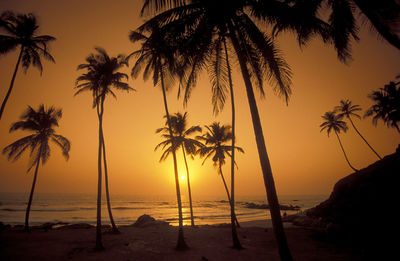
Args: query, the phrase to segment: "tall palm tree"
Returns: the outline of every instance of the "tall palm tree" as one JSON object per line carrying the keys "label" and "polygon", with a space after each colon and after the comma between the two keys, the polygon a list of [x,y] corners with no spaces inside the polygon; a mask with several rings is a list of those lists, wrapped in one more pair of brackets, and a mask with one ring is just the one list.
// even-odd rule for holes
{"label": "tall palm tree", "polygon": [[[391,81],[390,83],[381,88],[377,91],[373,91],[368,97],[375,102],[366,112],[364,116],[365,117],[373,116],[372,121],[375,126],[380,118],[387,126],[395,128],[400,133],[400,86],[400,82],[395,82]],[[400,75],[397,77],[400,78]]]}
{"label": "tall palm tree", "polygon": [[26,74],[28,68],[32,65],[38,68],[41,74],[43,70],[41,59],[41,56],[46,59],[52,62],[56,62],[48,50],[48,43],[57,39],[48,35],[38,35],[39,26],[37,23],[36,17],[31,13],[27,14],[20,14],[16,15],[10,12],[3,12],[1,21],[0,26],[0,30],[5,32],[4,34],[0,34],[0,55],[3,55],[14,50],[18,47],[20,47],[19,54],[9,88],[3,101],[0,110],[0,120],[2,116],[7,102],[12,91],[19,66],[21,62]]}
{"label": "tall palm tree", "polygon": [[342,100],[340,101],[340,105],[335,107],[335,112],[339,113],[338,115],[343,117],[346,116],[346,117],[350,122],[354,129],[357,133],[364,141],[369,147],[376,155],[379,159],[383,159],[381,157],[372,147],[367,141],[361,134],[356,127],[354,123],[351,118],[351,116],[361,119],[361,117],[355,112],[360,111],[361,111],[361,109],[359,105],[352,105],[351,101],[347,99],[348,100]]}
{"label": "tall palm tree", "polygon": [[[167,28],[173,32],[178,31],[173,39],[187,38],[187,42],[183,46],[183,54],[190,57],[193,66],[185,80],[185,99],[188,99],[197,79],[196,75],[202,65],[202,58],[212,45],[215,34],[226,35],[237,56],[246,88],[260,158],[267,194],[275,235],[278,242],[279,252],[283,260],[292,260],[291,254],[287,244],[280,213],[280,209],[270,165],[268,157],[253,89],[253,83],[257,86],[261,93],[264,93],[263,85],[266,79],[274,84],[277,93],[288,99],[290,92],[290,70],[273,43],[272,39],[259,29],[248,13],[255,13],[259,3],[255,1],[209,1],[205,0],[189,1],[165,1],[149,0],[144,2],[143,12],[153,10],[157,12],[167,10],[144,23],[139,29],[144,30],[155,25]],[[314,30],[308,30],[309,34],[319,31],[323,31],[325,24],[315,18],[310,25]],[[282,6],[286,4],[276,1],[277,5]],[[280,10],[274,13],[276,17]],[[306,31],[301,34],[307,36]],[[183,28],[183,32],[178,30]]]}
{"label": "tall palm tree", "polygon": [[[205,126],[208,131],[201,136],[195,137],[203,142],[204,146],[198,149],[198,152],[201,157],[205,157],[203,164],[206,160],[212,156],[213,163],[215,167],[217,167],[218,174],[220,174],[225,188],[230,206],[232,209],[232,203],[229,191],[222,171],[222,167],[225,163],[225,155],[231,156],[231,152],[232,146],[227,144],[232,138],[231,126],[227,125],[223,125],[221,126],[219,122],[215,122],[209,126]],[[244,153],[243,149],[235,146],[234,148],[240,152]],[[235,221],[238,224],[235,213],[234,215]]]}
{"label": "tall palm tree", "polygon": [[321,132],[325,130],[327,131],[328,138],[330,133],[333,130],[339,142],[341,148],[343,152],[345,158],[348,164],[353,170],[357,172],[358,170],[351,165],[341,142],[339,135],[341,131],[346,132],[348,128],[346,122],[342,121],[343,116],[341,115],[336,115],[334,111],[330,112],[326,112],[322,117],[324,121],[325,120],[320,126],[321,128]]}
{"label": "tall palm tree", "polygon": [[112,226],[113,232],[118,233],[118,229],[115,224],[111,209],[108,181],[108,176],[103,126],[104,104],[106,96],[109,95],[116,96],[111,87],[113,87],[119,90],[127,91],[134,90],[126,83],[122,81],[129,78],[125,73],[118,72],[122,67],[127,65],[124,55],[119,55],[116,57],[110,57],[104,49],[100,48],[95,48],[98,54],[90,54],[86,59],[86,63],[78,66],[78,70],[86,70],[87,72],[78,77],[76,81],[76,88],[78,89],[75,95],[79,94],[86,91],[91,91],[93,98],[93,108],[96,108],[99,124],[99,137],[98,160],[98,184],[97,207],[96,245],[96,250],[101,250],[104,248],[101,240],[101,193],[102,187],[101,183],[102,175],[102,158],[103,158],[107,204],[108,212]]}
{"label": "tall palm tree", "polygon": [[157,129],[155,133],[163,133],[163,137],[165,140],[157,145],[154,149],[162,148],[164,151],[159,161],[167,160],[166,159],[172,152],[172,150],[177,150],[181,147],[182,151],[185,164],[187,176],[187,183],[188,189],[190,210],[191,216],[191,226],[195,226],[194,220],[192,200],[191,191],[189,169],[187,162],[186,155],[187,153],[193,160],[193,155],[196,153],[197,149],[203,146],[203,144],[195,139],[190,138],[189,136],[202,131],[201,127],[197,125],[187,128],[187,111],[183,114],[179,113],[170,116],[172,131],[174,136],[172,138],[169,133],[168,122],[165,123],[165,127]]}
{"label": "tall palm tree", "polygon": [[[171,85],[174,81],[174,76],[177,70],[175,53],[176,45],[174,46],[167,32],[155,26],[147,30],[148,36],[141,30],[131,31],[129,37],[132,43],[140,42],[142,47],[138,50],[133,52],[128,57],[136,57],[136,61],[132,69],[131,75],[133,78],[137,78],[140,71],[144,68],[143,77],[146,81],[152,71],[153,73],[153,86],[160,86],[162,91],[165,113],[167,120],[170,137],[174,137],[172,127],[167,101],[166,92],[170,89]],[[179,226],[178,233],[178,238],[176,248],[178,250],[184,250],[188,248],[184,238],[183,225],[182,205],[181,198],[176,156],[175,150],[172,150],[174,168],[174,172],[176,189],[178,209]],[[177,147],[174,143],[171,147]]]}
{"label": "tall palm tree", "polygon": [[50,148],[49,143],[54,142],[57,146],[61,148],[63,156],[68,160],[71,145],[69,140],[61,135],[57,134],[53,127],[58,127],[58,123],[62,116],[62,110],[52,107],[46,108],[42,103],[36,110],[29,106],[27,110],[21,115],[20,120],[12,124],[9,131],[11,132],[19,130],[34,132],[32,134],[22,138],[5,147],[2,152],[3,154],[7,154],[9,160],[17,160],[28,149],[30,149],[30,161],[27,172],[28,172],[35,166],[35,170],[33,180],[26,211],[25,220],[25,225],[24,230],[29,232],[29,216],[39,168],[40,162],[44,165],[50,157]]}

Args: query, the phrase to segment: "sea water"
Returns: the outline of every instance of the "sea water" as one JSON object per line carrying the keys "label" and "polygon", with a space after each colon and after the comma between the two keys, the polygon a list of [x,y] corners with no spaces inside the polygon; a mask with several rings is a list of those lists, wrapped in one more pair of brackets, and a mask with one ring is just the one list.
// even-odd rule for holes
{"label": "sea water", "polygon": [[[57,223],[59,222],[72,224],[79,223],[96,224],[96,218],[97,196],[88,194],[63,194],[39,193],[34,196],[31,208],[30,217],[30,225],[37,225],[49,222]],[[129,225],[134,223],[138,217],[144,214],[148,214],[156,219],[168,222],[172,225],[177,225],[178,221],[177,196],[144,196],[122,195],[111,195],[111,202],[112,210],[115,221],[118,225]],[[230,223],[230,207],[228,201],[222,196],[197,197],[193,195],[193,209],[196,225]],[[5,224],[16,225],[24,224],[25,213],[29,194],[25,193],[0,193],[0,221]],[[262,204],[267,204],[265,196],[237,196],[235,207],[236,214],[239,221],[246,221],[270,219],[269,209],[262,208]],[[296,213],[312,207],[327,199],[328,195],[286,195],[279,197],[280,204],[287,206],[299,206],[297,210],[282,210],[282,215]],[[190,225],[190,211],[188,199],[182,197],[184,225]],[[109,224],[106,199],[103,194],[102,201],[102,216],[103,224]]]}

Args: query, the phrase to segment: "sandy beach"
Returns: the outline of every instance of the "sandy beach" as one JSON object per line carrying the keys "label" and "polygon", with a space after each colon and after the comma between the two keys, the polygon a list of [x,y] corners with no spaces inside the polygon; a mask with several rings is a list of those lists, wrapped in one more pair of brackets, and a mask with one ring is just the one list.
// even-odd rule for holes
{"label": "sandy beach", "polygon": [[[3,229],[0,233],[0,260],[111,260],[115,261],[124,260],[197,260],[201,261],[210,260],[279,260],[277,248],[270,222],[258,221],[244,222],[238,230],[240,240],[245,249],[238,250],[232,249],[231,233],[229,225],[221,225],[190,227],[184,227],[185,238],[190,249],[178,252],[174,249],[177,237],[177,227],[166,225],[155,225],[144,227],[120,226],[120,234],[110,234],[105,227],[103,235],[103,243],[106,249],[100,252],[95,252],[93,248],[95,244],[95,227],[86,228],[62,227],[47,230],[35,228],[29,233],[22,232],[22,228]],[[321,239],[314,230],[298,227],[285,223],[287,237],[294,259],[308,261],[318,260],[331,261],[359,260],[350,249],[333,244]]]}

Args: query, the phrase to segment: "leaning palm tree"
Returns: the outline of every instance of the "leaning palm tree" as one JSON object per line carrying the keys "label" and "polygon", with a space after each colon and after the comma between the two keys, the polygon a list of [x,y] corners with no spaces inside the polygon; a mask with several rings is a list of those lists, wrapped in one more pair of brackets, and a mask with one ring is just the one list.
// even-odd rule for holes
{"label": "leaning palm tree", "polygon": [[[279,252],[283,260],[292,260],[284,231],[273,177],[267,153],[253,88],[254,84],[264,95],[264,82],[270,80],[278,93],[287,99],[290,94],[290,70],[275,46],[271,37],[260,30],[247,12],[248,10],[252,12],[256,10],[249,3],[256,4],[256,1],[244,1],[240,0],[230,1],[209,1],[205,0],[187,1],[167,1],[147,0],[142,11],[154,10],[157,12],[167,10],[157,15],[138,28],[144,30],[157,26],[165,28],[171,32],[177,32],[172,39],[188,40],[181,45],[185,56],[189,56],[188,61],[193,65],[185,78],[185,99],[189,98],[197,79],[196,75],[205,59],[200,58],[206,54],[212,45],[216,32],[226,36],[238,60],[246,88],[261,165],[272,219],[275,234],[279,248]],[[316,18],[310,26],[319,27],[321,23]],[[277,2],[278,6],[284,3]]]}
{"label": "leaning palm tree", "polygon": [[[213,164],[217,169],[219,175],[220,173],[227,194],[228,200],[232,208],[232,203],[229,191],[222,171],[222,167],[225,163],[225,155],[231,156],[231,152],[232,146],[227,144],[232,138],[231,126],[227,125],[223,125],[221,126],[219,122],[215,122],[209,126],[205,126],[208,131],[201,136],[195,137],[199,140],[203,142],[204,146],[198,149],[197,153],[198,152],[201,157],[205,157],[203,163],[204,164],[206,160],[212,156]],[[241,148],[236,146],[233,148],[240,152],[244,153],[244,150]],[[235,221],[238,225],[239,224],[234,213]]]}
{"label": "leaning palm tree", "polygon": [[355,112],[360,111],[361,111],[361,109],[359,105],[352,105],[351,101],[347,99],[348,100],[342,100],[340,101],[340,105],[335,107],[335,112],[337,112],[339,116],[346,116],[346,117],[350,122],[356,132],[376,155],[379,159],[382,159],[380,155],[376,152],[359,131],[356,127],[352,119],[351,120],[351,116],[361,119],[361,117]]}
{"label": "leaning palm tree", "polygon": [[78,66],[78,71],[83,69],[87,71],[77,78],[76,83],[77,92],[74,94],[77,95],[86,91],[91,91],[93,98],[93,106],[96,110],[99,122],[99,137],[98,160],[98,184],[97,207],[96,245],[96,249],[100,250],[104,248],[101,239],[101,197],[102,159],[103,158],[107,204],[108,211],[113,232],[118,233],[118,229],[116,226],[112,215],[109,191],[107,166],[103,126],[104,104],[107,95],[116,96],[111,87],[121,90],[127,91],[134,90],[126,83],[122,81],[129,78],[125,73],[118,72],[122,67],[127,65],[124,55],[119,55],[116,57],[110,57],[104,49],[100,48],[95,48],[98,53],[96,54],[90,54],[86,59],[86,63]]}
{"label": "leaning palm tree", "polygon": [[325,120],[320,126],[321,128],[321,132],[325,130],[327,131],[328,138],[332,130],[333,130],[338,140],[343,153],[346,160],[348,164],[353,170],[357,172],[358,170],[351,165],[341,142],[339,135],[341,131],[346,132],[348,128],[346,122],[342,121],[343,115],[336,115],[334,111],[330,112],[326,112],[322,117],[324,121]]}
{"label": "leaning palm tree", "polygon": [[[170,137],[174,137],[172,127],[170,116],[168,109],[167,99],[166,94],[174,80],[174,76],[179,69],[176,64],[176,45],[174,45],[171,38],[169,38],[168,31],[161,30],[157,26],[147,29],[148,36],[141,30],[131,31],[129,37],[132,43],[141,42],[141,47],[139,50],[135,51],[128,56],[128,58],[135,57],[136,61],[132,69],[131,76],[136,79],[143,68],[143,77],[145,80],[149,77],[151,72],[153,72],[153,85],[160,87],[162,91],[165,113],[167,120]],[[175,149],[171,151],[173,158],[175,182],[177,198],[179,226],[178,233],[178,238],[176,248],[178,250],[184,250],[188,248],[184,238],[183,225],[182,205],[181,198],[176,156]],[[172,147],[176,148],[176,145],[172,143]]]}
{"label": "leaning palm tree", "polygon": [[[375,102],[366,112],[364,116],[365,117],[373,116],[372,121],[375,126],[380,118],[386,125],[395,128],[399,134],[400,132],[400,82],[395,82],[391,81],[390,83],[381,88],[377,91],[373,91],[368,97]],[[397,77],[400,78],[400,75]]]}
{"label": "leaning palm tree", "polygon": [[20,120],[11,125],[10,132],[20,130],[33,132],[33,134],[24,137],[5,147],[2,152],[7,155],[9,160],[17,160],[28,148],[30,151],[30,162],[28,166],[28,172],[35,166],[35,170],[33,180],[26,211],[24,231],[29,231],[29,216],[39,168],[40,162],[44,165],[50,157],[50,148],[49,143],[53,142],[61,148],[63,156],[68,160],[70,148],[70,141],[66,138],[56,133],[53,127],[58,127],[58,123],[62,116],[62,110],[52,107],[46,108],[42,103],[36,110],[29,106],[27,110],[21,115]]}
{"label": "leaning palm tree", "polygon": [[3,55],[20,47],[19,54],[9,88],[3,101],[0,110],[0,120],[4,111],[4,110],[13,88],[15,79],[21,62],[26,74],[27,69],[32,65],[38,68],[41,74],[43,70],[41,59],[41,56],[46,59],[52,62],[56,62],[48,51],[48,43],[55,40],[54,37],[47,35],[37,35],[39,27],[36,18],[33,14],[20,14],[16,15],[10,12],[6,12],[1,15],[2,17],[0,25],[0,30],[6,34],[0,34],[0,55]]}
{"label": "leaning palm tree", "polygon": [[192,200],[190,181],[189,168],[187,163],[186,154],[188,154],[193,159],[196,152],[198,148],[202,148],[203,144],[195,139],[190,138],[189,136],[202,131],[201,127],[197,125],[191,127],[187,129],[187,111],[183,115],[178,112],[170,117],[171,124],[172,130],[174,136],[172,138],[169,133],[168,122],[165,123],[165,127],[157,129],[155,133],[163,133],[162,136],[165,140],[157,145],[154,149],[162,148],[164,151],[160,159],[160,161],[166,160],[168,156],[172,153],[172,150],[182,149],[183,156],[185,164],[187,176],[187,184],[188,188],[189,200],[191,219],[191,226],[195,227],[194,218]]}

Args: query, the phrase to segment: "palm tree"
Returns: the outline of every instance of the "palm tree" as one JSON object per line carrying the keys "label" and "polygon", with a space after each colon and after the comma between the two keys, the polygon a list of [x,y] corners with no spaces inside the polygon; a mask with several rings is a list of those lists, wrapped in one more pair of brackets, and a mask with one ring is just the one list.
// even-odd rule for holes
{"label": "palm tree", "polygon": [[[260,159],[272,218],[274,230],[278,243],[280,255],[283,260],[292,260],[291,254],[287,244],[280,214],[280,209],[264,139],[253,89],[253,83],[257,86],[261,93],[264,93],[263,85],[265,80],[270,80],[275,86],[277,93],[288,99],[290,92],[290,70],[273,43],[272,38],[268,36],[256,26],[251,17],[247,13],[247,9],[254,14],[260,3],[253,1],[209,1],[205,0],[191,1],[165,1],[149,0],[144,3],[142,13],[152,9],[158,12],[173,7],[175,7],[162,13],[158,14],[140,27],[141,31],[156,25],[172,32],[177,32],[173,38],[178,40],[187,39],[186,44],[182,45],[183,53],[193,65],[191,70],[186,77],[185,99],[188,99],[196,81],[196,75],[202,65],[203,58],[208,51],[213,42],[214,36],[219,33],[226,36],[236,53],[245,83]],[[314,30],[308,30],[309,34],[314,33],[318,30],[322,32],[325,24],[315,18],[310,25]],[[281,6],[286,4],[276,1],[277,5]],[[308,36],[304,30],[302,38]],[[183,32],[178,30],[183,28]]]}
{"label": "palm tree", "polygon": [[[145,35],[142,30],[131,31],[129,37],[132,43],[141,42],[141,48],[128,56],[128,58],[133,57],[137,58],[132,70],[131,75],[133,78],[137,78],[140,71],[144,68],[143,77],[146,81],[152,70],[153,74],[153,86],[160,86],[162,91],[165,113],[167,120],[170,137],[174,137],[172,129],[172,126],[167,102],[166,93],[170,88],[177,70],[175,52],[176,47],[172,43],[171,38],[169,38],[168,33],[155,26],[147,30],[148,36]],[[184,250],[188,248],[184,238],[183,225],[182,206],[177,165],[175,149],[171,151],[173,158],[175,180],[177,199],[179,223],[178,238],[176,248],[178,250]],[[172,147],[176,147],[176,145],[172,143]]]}
{"label": "palm tree", "polygon": [[194,139],[188,137],[197,132],[202,132],[201,127],[197,125],[191,127],[187,129],[187,111],[183,115],[179,112],[171,116],[170,116],[172,131],[174,136],[172,138],[169,133],[168,122],[165,123],[165,127],[157,129],[156,132],[157,133],[163,132],[162,136],[165,140],[157,145],[154,150],[156,150],[161,147],[164,151],[159,161],[167,160],[166,159],[172,152],[172,150],[178,150],[180,147],[182,150],[184,160],[187,174],[187,182],[189,198],[190,209],[191,217],[191,226],[194,227],[195,226],[194,219],[192,201],[191,191],[189,170],[186,157],[186,154],[190,155],[192,159],[198,148],[202,147],[204,144]]}
{"label": "palm tree", "polygon": [[347,99],[348,100],[342,100],[340,101],[340,105],[335,107],[335,112],[339,113],[338,115],[343,117],[346,116],[346,117],[350,122],[357,133],[364,141],[369,147],[376,155],[379,159],[383,159],[381,157],[372,147],[367,141],[361,134],[356,127],[354,123],[351,118],[351,116],[361,119],[361,117],[355,112],[360,111],[361,111],[361,109],[359,105],[352,105],[351,101]]}
{"label": "palm tree", "polygon": [[[231,156],[231,151],[232,147],[226,143],[232,140],[231,126],[227,125],[223,125],[221,126],[219,122],[215,122],[209,126],[205,126],[208,131],[207,133],[200,136],[195,137],[204,143],[204,146],[198,149],[198,152],[201,157],[205,157],[203,164],[206,160],[212,156],[213,163],[215,167],[217,167],[218,174],[220,174],[227,194],[228,200],[232,208],[232,203],[229,191],[222,171],[222,167],[225,163],[225,155]],[[244,153],[243,149],[235,146],[234,148],[240,152]],[[234,213],[235,222],[239,225],[239,224]]]}
{"label": "palm tree", "polygon": [[1,118],[8,100],[12,91],[19,66],[21,62],[26,74],[28,68],[32,65],[38,68],[41,74],[43,70],[41,59],[41,56],[50,61],[55,62],[54,58],[51,55],[48,50],[48,43],[57,39],[48,35],[37,35],[39,27],[36,18],[32,13],[15,15],[10,12],[6,12],[1,15],[2,17],[0,25],[0,29],[6,33],[4,34],[0,34],[0,55],[3,55],[14,50],[18,47],[20,47],[19,54],[9,88],[3,101],[0,110],[0,120]]}
{"label": "palm tree", "polygon": [[124,55],[119,55],[116,57],[110,57],[104,49],[100,48],[95,48],[98,54],[90,54],[86,59],[86,63],[78,66],[78,70],[85,69],[87,72],[78,77],[76,81],[76,88],[79,90],[74,94],[77,95],[85,91],[91,91],[93,98],[93,108],[96,108],[99,124],[99,137],[98,160],[98,184],[97,207],[96,245],[96,250],[101,250],[104,248],[101,241],[101,191],[102,187],[101,183],[102,175],[102,156],[103,160],[105,175],[105,181],[107,205],[109,215],[112,226],[113,232],[118,233],[118,229],[115,224],[112,214],[109,192],[107,167],[103,126],[104,103],[107,95],[111,95],[116,97],[111,87],[121,90],[127,91],[134,90],[126,83],[122,81],[129,78],[125,73],[118,72],[122,67],[127,65]]}
{"label": "palm tree", "polygon": [[394,0],[377,1],[371,0],[353,0],[356,5],[369,21],[378,34],[386,40],[390,44],[400,50],[400,38],[398,34],[398,25],[400,21],[400,4],[398,1]]}
{"label": "palm tree", "polygon": [[346,122],[342,121],[343,115],[336,115],[334,111],[330,112],[326,112],[322,117],[325,121],[320,125],[321,129],[321,132],[325,130],[327,131],[328,138],[330,133],[333,130],[336,135],[346,160],[349,165],[353,170],[357,172],[358,170],[353,167],[350,163],[344,149],[340,139],[339,135],[341,131],[346,132],[348,128]]}
{"label": "palm tree", "polygon": [[[375,126],[380,118],[388,127],[394,127],[400,134],[400,127],[399,129],[400,119],[400,82],[395,82],[391,81],[390,83],[381,88],[377,91],[373,91],[368,97],[375,102],[366,112],[364,116],[365,117],[373,116],[372,121]],[[396,77],[400,78],[400,75]]]}
{"label": "palm tree", "polygon": [[22,138],[5,147],[2,152],[3,154],[7,154],[9,160],[16,161],[29,147],[30,151],[30,161],[27,172],[29,172],[35,165],[35,170],[33,180],[26,211],[25,220],[25,225],[24,230],[28,232],[29,230],[29,216],[39,167],[41,161],[43,166],[50,157],[50,148],[49,143],[51,141],[61,148],[63,156],[68,160],[70,148],[70,141],[61,135],[56,134],[54,127],[58,127],[58,123],[62,116],[62,110],[51,107],[47,109],[42,103],[36,110],[29,106],[27,110],[21,115],[20,120],[12,124],[9,131],[12,132],[18,130],[29,131],[34,133]]}

